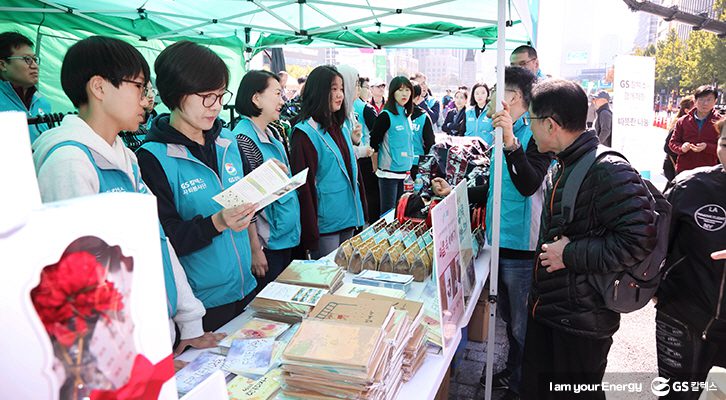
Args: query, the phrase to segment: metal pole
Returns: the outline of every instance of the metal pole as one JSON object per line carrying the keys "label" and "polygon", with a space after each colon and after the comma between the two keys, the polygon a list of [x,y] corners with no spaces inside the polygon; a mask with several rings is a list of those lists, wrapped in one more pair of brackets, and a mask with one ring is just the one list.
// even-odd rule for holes
{"label": "metal pole", "polygon": [[[495,133],[494,158],[493,201],[492,218],[492,232],[489,299],[489,320],[487,344],[486,380],[485,400],[491,400],[492,390],[492,381],[494,361],[496,316],[498,287],[498,270],[501,216],[503,138],[501,128],[496,128]],[[504,73],[505,65],[505,29],[507,0],[498,0],[497,36],[497,71],[496,110],[501,112],[505,91]]]}

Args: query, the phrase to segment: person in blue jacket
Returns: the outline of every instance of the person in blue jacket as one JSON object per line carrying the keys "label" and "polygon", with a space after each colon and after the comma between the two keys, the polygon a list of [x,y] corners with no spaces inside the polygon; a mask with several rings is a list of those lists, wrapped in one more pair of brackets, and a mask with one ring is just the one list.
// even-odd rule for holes
{"label": "person in blue jacket", "polygon": [[293,129],[291,151],[291,163],[293,175],[308,167],[306,184],[297,189],[301,210],[300,214],[302,231],[300,248],[316,259],[331,253],[343,242],[352,237],[355,229],[363,226],[365,222],[365,197],[360,171],[357,165],[350,133],[346,123],[348,113],[344,103],[344,78],[334,66],[318,66],[309,74],[302,100],[302,107]]}
{"label": "person in blue jacket", "polygon": [[411,170],[411,176],[414,181],[417,177],[419,168],[419,162],[422,156],[428,154],[430,149],[435,144],[435,135],[433,131],[433,125],[427,112],[415,104],[419,104],[422,98],[422,87],[413,81],[413,98],[414,108],[411,115],[413,139],[413,147],[415,156]]}
{"label": "person in blue jacket", "polygon": [[488,146],[492,146],[494,142],[494,129],[492,125],[492,119],[487,116],[486,107],[489,100],[489,87],[484,83],[476,83],[472,88],[470,104],[471,107],[466,110],[466,129],[465,136],[474,136],[479,137],[485,141]]}
{"label": "person in blue jacket", "polygon": [[[235,108],[242,118],[233,130],[241,150],[249,165],[249,170],[254,170],[267,160],[275,160],[290,177],[290,164],[284,144],[278,140],[270,129],[269,124],[279,119],[281,110],[284,105],[279,77],[271,72],[262,70],[253,70],[244,75],[240,83],[236,99]],[[297,192],[293,191],[261,210],[253,223],[257,236],[249,235],[252,249],[252,269],[258,279],[258,292],[281,273],[292,259],[292,249],[299,244],[301,228],[299,215],[300,207]]]}
{"label": "person in blue jacket", "polygon": [[[149,66],[138,50],[124,41],[107,37],[95,36],[80,41],[69,48],[64,58],[60,73],[62,87],[68,98],[78,110],[79,114],[66,116],[60,126],[47,131],[33,143],[33,155],[42,201],[51,202],[108,192],[128,192],[151,194],[141,178],[136,157],[119,136],[119,132],[138,126],[145,109],[153,102],[154,95],[149,82]],[[202,325],[204,310],[202,303],[194,297],[190,285],[173,249],[159,226],[160,240],[171,336],[179,341],[174,352],[180,353],[187,347],[216,347],[221,336],[204,332]]]}
{"label": "person in blue jacket", "polygon": [[[39,80],[39,70],[40,58],[33,52],[33,42],[25,36],[15,32],[2,32],[0,36],[0,111],[20,111],[26,113],[28,118],[47,115],[51,113],[51,106],[47,99],[40,94],[36,87]],[[48,129],[47,124],[29,125],[31,144],[36,140],[40,133]]]}
{"label": "person in blue jacket", "polygon": [[215,331],[241,313],[252,298],[257,282],[251,271],[251,248],[247,229],[256,209],[256,204],[247,204],[225,209],[212,198],[243,178],[243,161],[234,134],[223,127],[218,117],[223,107],[232,97],[227,88],[229,72],[222,59],[209,49],[188,41],[179,41],[163,50],[155,60],[156,83],[162,102],[171,110],[171,114],[161,114],[154,120],[145,142],[137,152],[142,176],[157,198],[159,216],[163,227],[178,255],[197,298],[201,300],[206,310],[203,322],[205,331]]}
{"label": "person in blue jacket", "polygon": [[379,116],[373,129],[370,134],[371,140],[370,146],[376,151],[377,167],[376,174],[379,182],[381,215],[395,207],[403,193],[403,183],[407,173],[411,170],[415,156],[414,151],[414,140],[411,119],[414,107],[413,99],[414,93],[413,85],[409,79],[403,76],[394,77],[389,86],[389,95],[383,111]]}

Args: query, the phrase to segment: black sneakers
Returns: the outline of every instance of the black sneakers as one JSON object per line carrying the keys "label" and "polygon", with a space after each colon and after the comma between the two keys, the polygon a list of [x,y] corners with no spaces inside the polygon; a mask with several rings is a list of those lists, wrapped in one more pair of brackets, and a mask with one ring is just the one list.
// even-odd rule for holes
{"label": "black sneakers", "polygon": [[[494,374],[492,378],[493,383],[492,386],[493,389],[509,389],[510,385],[509,384],[510,377],[512,373],[507,369],[506,369]],[[484,373],[480,379],[480,385],[485,388],[486,386],[486,377]]]}

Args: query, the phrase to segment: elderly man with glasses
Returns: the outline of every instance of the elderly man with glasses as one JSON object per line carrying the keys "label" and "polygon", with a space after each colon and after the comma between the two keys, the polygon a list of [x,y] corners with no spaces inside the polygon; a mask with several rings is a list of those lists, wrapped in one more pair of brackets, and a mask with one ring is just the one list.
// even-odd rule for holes
{"label": "elderly man with glasses", "polygon": [[[51,113],[50,103],[38,92],[36,86],[39,79],[39,66],[40,60],[33,50],[33,42],[25,36],[15,32],[0,33],[0,111],[21,111],[26,113],[28,118],[46,115]],[[47,124],[29,125],[31,144],[43,131],[48,129]]]}

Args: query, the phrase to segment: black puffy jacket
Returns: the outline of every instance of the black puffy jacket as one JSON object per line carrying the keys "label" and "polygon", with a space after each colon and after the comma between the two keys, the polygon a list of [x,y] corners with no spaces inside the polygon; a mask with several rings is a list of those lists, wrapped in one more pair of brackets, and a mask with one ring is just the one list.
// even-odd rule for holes
{"label": "black puffy jacket", "polygon": [[[588,172],[581,186],[575,205],[573,221],[564,228],[557,222],[562,215],[560,202],[564,186],[575,162],[598,145],[598,139],[593,130],[580,135],[576,141],[557,156],[558,164],[551,169],[546,179],[547,188],[541,223],[538,250],[529,302],[531,314],[537,321],[572,334],[596,338],[606,338],[612,336],[619,327],[620,315],[605,308],[602,297],[587,281],[587,275],[620,271],[631,267],[644,259],[654,249],[656,242],[656,230],[653,210],[648,198],[648,190],[642,182],[638,174],[626,161],[614,156],[605,156],[597,160]],[[553,242],[556,236],[566,236],[572,241],[564,248],[563,259],[566,268],[550,273],[541,265],[538,257],[543,243]]]}
{"label": "black puffy jacket", "polygon": [[672,205],[673,214],[671,220],[669,253],[666,260],[665,273],[658,292],[658,309],[688,324],[698,336],[709,338],[716,319],[726,324],[726,262],[711,259],[710,253],[726,248],[726,172],[721,164],[713,167],[702,167],[679,174],[667,196]]}

